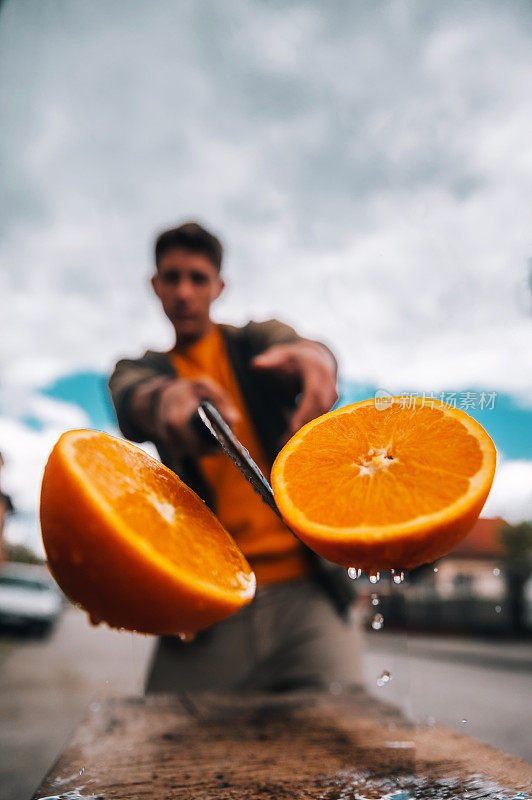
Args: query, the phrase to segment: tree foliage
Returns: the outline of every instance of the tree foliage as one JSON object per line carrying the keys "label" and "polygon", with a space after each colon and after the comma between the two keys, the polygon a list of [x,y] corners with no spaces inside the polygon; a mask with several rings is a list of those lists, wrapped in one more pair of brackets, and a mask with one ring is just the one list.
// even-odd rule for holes
{"label": "tree foliage", "polygon": [[505,551],[504,561],[507,568],[514,574],[521,573],[527,576],[532,572],[532,522],[526,521],[514,526],[505,526],[501,531],[501,538]]}

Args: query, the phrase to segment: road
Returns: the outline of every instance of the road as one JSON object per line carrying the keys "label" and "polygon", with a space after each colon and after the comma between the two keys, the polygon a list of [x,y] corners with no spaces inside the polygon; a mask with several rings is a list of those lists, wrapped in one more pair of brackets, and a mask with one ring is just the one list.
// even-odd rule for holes
{"label": "road", "polygon": [[[498,639],[487,641],[392,634],[383,635],[379,632],[366,635],[366,652],[363,660],[366,685],[372,694],[399,706],[410,719],[427,724],[440,724],[469,735],[532,762],[532,643],[511,643]],[[392,679],[378,687],[377,682],[385,670],[390,673]]]}
{"label": "road", "polygon": [[[44,641],[5,642],[0,648],[0,796],[3,800],[27,800],[64,747],[91,703],[106,695],[140,695],[153,643],[151,638],[111,631],[103,626],[91,627],[82,612],[69,607],[63,615],[53,636]],[[376,696],[398,704],[411,716],[422,722],[437,722],[462,731],[532,761],[532,738],[529,732],[532,715],[532,645],[512,646],[494,643],[476,644],[466,641],[407,637],[381,631],[366,637],[364,672],[369,690]],[[391,672],[391,680],[380,688],[375,683],[384,670]]]}
{"label": "road", "polygon": [[0,799],[5,800],[28,800],[60,753],[92,702],[107,695],[133,695],[142,693],[144,675],[150,654],[153,640],[142,636],[112,631],[105,626],[91,627],[84,612],[68,606],[51,638],[43,641],[33,640],[23,641],[8,652],[0,664]]}

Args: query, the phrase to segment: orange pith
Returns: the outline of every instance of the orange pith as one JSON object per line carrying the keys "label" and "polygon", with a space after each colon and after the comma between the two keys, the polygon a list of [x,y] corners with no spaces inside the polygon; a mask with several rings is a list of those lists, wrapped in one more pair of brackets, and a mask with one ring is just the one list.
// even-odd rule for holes
{"label": "orange pith", "polygon": [[368,400],[329,413],[309,423],[290,440],[277,457],[272,470],[272,486],[277,504],[288,526],[311,548],[332,561],[368,571],[410,568],[435,559],[450,551],[467,533],[478,516],[490,490],[495,471],[496,453],[493,443],[483,428],[463,411],[421,398],[408,399],[408,408],[403,398],[395,397],[385,403]]}
{"label": "orange pith", "polygon": [[61,437],[51,453],[44,472],[41,496],[41,526],[50,569],[64,592],[87,610],[94,621],[104,620],[112,626],[156,634],[192,633],[229,615],[253,598],[255,586],[254,574],[232,538],[202,501],[172,472],[139,448],[124,441],[96,431],[70,431]]}

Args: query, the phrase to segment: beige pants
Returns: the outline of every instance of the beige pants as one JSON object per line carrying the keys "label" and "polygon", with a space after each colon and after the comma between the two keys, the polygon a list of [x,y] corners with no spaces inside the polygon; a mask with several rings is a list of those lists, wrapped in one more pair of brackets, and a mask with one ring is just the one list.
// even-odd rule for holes
{"label": "beige pants", "polygon": [[146,685],[146,692],[169,692],[215,690],[232,690],[279,691],[309,687],[327,689],[334,692],[361,684],[360,653],[362,639],[361,626],[353,610],[346,621],[341,619],[324,591],[313,581],[304,580],[268,586],[259,590],[253,602],[228,619],[199,634],[192,643],[187,644],[174,637],[164,637],[158,642]]}

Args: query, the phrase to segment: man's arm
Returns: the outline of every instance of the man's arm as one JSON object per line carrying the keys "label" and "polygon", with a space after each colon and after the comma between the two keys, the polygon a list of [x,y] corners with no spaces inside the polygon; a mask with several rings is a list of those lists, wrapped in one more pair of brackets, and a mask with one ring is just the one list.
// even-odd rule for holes
{"label": "man's arm", "polygon": [[157,436],[165,442],[176,456],[199,456],[209,452],[216,448],[216,443],[200,439],[191,425],[191,419],[202,400],[209,400],[219,411],[232,428],[239,421],[240,415],[228,393],[207,375],[196,379],[175,379],[158,391],[158,397],[154,403],[152,398],[152,418]]}
{"label": "man's arm", "polygon": [[265,349],[261,354],[252,359],[251,366],[256,369],[271,370],[282,376],[299,380],[301,387],[301,395],[299,403],[292,417],[287,433],[290,437],[306,423],[329,410],[338,399],[337,388],[337,363],[333,354],[325,344],[299,337],[294,329],[275,320],[271,320],[260,325],[265,338]]}
{"label": "man's arm", "polygon": [[163,375],[134,361],[124,360],[118,363],[109,382],[109,386],[121,431],[126,437],[135,441],[162,441],[177,457],[202,455],[212,449],[200,441],[190,425],[190,420],[202,399],[210,400],[232,426],[238,421],[238,412],[226,392],[211,379],[206,376],[193,380],[173,378],[169,375]]}
{"label": "man's arm", "polygon": [[290,421],[288,432],[288,436],[293,435],[305,424],[331,409],[338,398],[336,362],[329,350],[319,343],[307,340],[295,343],[273,346],[252,360],[252,366],[258,369],[273,370],[281,374],[300,377],[302,390],[299,403]]}
{"label": "man's arm", "polygon": [[153,439],[154,433],[154,427],[151,412],[151,395],[156,389],[172,380],[172,374],[164,375],[160,370],[148,363],[146,356],[139,359],[121,359],[116,365],[108,383],[109,390],[116,414],[119,427],[125,437],[136,442],[141,442]]}

